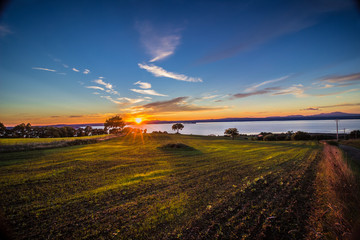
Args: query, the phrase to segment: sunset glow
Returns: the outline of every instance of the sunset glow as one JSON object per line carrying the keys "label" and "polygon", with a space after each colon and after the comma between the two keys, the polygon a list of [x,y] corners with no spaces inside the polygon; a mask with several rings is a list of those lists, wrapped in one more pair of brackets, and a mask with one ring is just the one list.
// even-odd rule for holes
{"label": "sunset glow", "polygon": [[359,12],[352,0],[334,0],[337,4],[327,4],[321,0],[307,1],[251,1],[245,4],[241,1],[217,1],[201,4],[196,1],[143,1],[141,5],[136,1],[114,1],[104,2],[90,1],[85,9],[81,2],[72,2],[71,7],[64,1],[41,1],[28,5],[19,1],[10,1],[3,13],[4,17],[0,23],[0,73],[0,121],[7,126],[14,126],[23,122],[29,122],[33,125],[76,124],[87,124],[102,123],[111,116],[119,114],[128,122],[142,123],[155,120],[170,121],[298,115],[304,116],[334,112],[360,113],[360,44]]}
{"label": "sunset glow", "polygon": [[138,124],[140,124],[142,121],[142,119],[140,118],[135,118],[135,122]]}

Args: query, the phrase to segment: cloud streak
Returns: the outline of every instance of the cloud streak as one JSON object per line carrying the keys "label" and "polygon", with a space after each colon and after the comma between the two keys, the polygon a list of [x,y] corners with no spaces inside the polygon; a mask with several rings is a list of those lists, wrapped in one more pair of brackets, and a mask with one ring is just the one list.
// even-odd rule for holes
{"label": "cloud streak", "polygon": [[231,96],[231,100],[232,99],[244,98],[257,95],[263,95],[273,93],[274,91],[281,90],[281,88],[279,87],[274,87],[270,88],[265,88],[265,89],[252,92],[248,93],[240,93],[234,94]]}
{"label": "cloud streak", "polygon": [[97,86],[86,86],[86,88],[100,90],[104,91],[105,89],[101,87]]}
{"label": "cloud streak", "polygon": [[45,68],[38,67],[34,67],[31,69],[38,70],[47,71],[52,72],[56,72],[56,70]]}
{"label": "cloud streak", "polygon": [[144,90],[138,89],[129,89],[132,91],[138,93],[147,95],[160,96],[169,96],[167,95],[158,93],[155,91],[151,89]]}
{"label": "cloud streak", "polygon": [[103,85],[106,89],[105,91],[108,93],[114,94],[116,95],[119,93],[113,89],[113,85],[109,83],[105,82],[104,82],[102,78],[100,78],[95,80],[92,82],[99,84],[99,85]]}
{"label": "cloud streak", "polygon": [[79,72],[79,70],[75,68],[72,68],[73,71],[78,72]]}
{"label": "cloud streak", "polygon": [[134,83],[134,85],[139,85],[139,87],[143,89],[147,89],[151,88],[151,84],[150,83],[138,81],[139,82]]}
{"label": "cloud streak", "polygon": [[322,97],[327,96],[338,95],[340,94],[352,92],[359,91],[360,89],[350,89],[348,90],[340,91],[331,93],[321,94],[315,94],[314,96]]}
{"label": "cloud streak", "polygon": [[131,108],[132,111],[137,112],[156,113],[154,114],[160,113],[164,113],[185,112],[208,111],[211,110],[222,110],[225,108],[223,107],[209,107],[199,106],[187,103],[188,98],[190,97],[179,97],[166,101],[160,101],[151,103],[144,105]]}
{"label": "cloud streak", "polygon": [[341,104],[329,105],[314,107],[310,107],[303,109],[300,110],[310,111],[319,110],[326,108],[330,108],[345,107],[347,107],[360,106],[360,103],[343,103]]}
{"label": "cloud streak", "polygon": [[154,65],[150,65],[144,64],[139,63],[138,65],[140,68],[145,70],[153,74],[154,76],[159,77],[165,77],[181,81],[192,82],[202,82],[204,81],[200,78],[189,77],[185,75],[171,72],[169,72],[162,68]]}
{"label": "cloud streak", "polygon": [[141,98],[134,99],[125,97],[121,97],[123,98],[117,98],[117,100],[121,101],[125,101],[130,104],[133,104],[141,102],[146,101],[145,99]]}
{"label": "cloud streak", "polygon": [[90,72],[90,70],[89,69],[85,69],[83,72],[83,74],[89,74]]}
{"label": "cloud streak", "polygon": [[276,79],[265,81],[256,85],[253,86],[246,89],[245,92],[252,92],[258,88],[262,86],[267,84],[272,83],[278,82],[286,79],[290,76],[288,75],[281,77]]}
{"label": "cloud streak", "polygon": [[345,83],[357,81],[360,81],[360,73],[355,73],[353,74],[343,75],[329,76],[322,79],[321,81],[324,81],[330,83]]}
{"label": "cloud streak", "polygon": [[167,33],[159,34],[147,21],[142,23],[137,23],[136,27],[140,34],[140,39],[142,43],[146,49],[151,56],[153,58],[148,61],[151,62],[155,62],[166,58],[173,54],[174,54],[176,48],[179,44],[181,38],[179,33],[175,29],[175,33],[172,29],[172,33]]}

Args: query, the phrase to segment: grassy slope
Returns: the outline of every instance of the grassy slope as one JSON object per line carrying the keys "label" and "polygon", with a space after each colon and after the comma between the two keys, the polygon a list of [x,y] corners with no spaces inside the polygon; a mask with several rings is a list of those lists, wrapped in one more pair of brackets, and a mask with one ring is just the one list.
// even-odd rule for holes
{"label": "grassy slope", "polygon": [[6,145],[25,144],[45,143],[48,143],[62,141],[71,141],[79,139],[83,140],[84,139],[89,139],[100,138],[105,137],[110,135],[96,135],[94,136],[75,137],[55,138],[0,138],[0,145]]}
{"label": "grassy slope", "polygon": [[351,139],[347,140],[343,140],[339,143],[341,144],[350,146],[355,147],[360,149],[360,139]]}
{"label": "grassy slope", "polygon": [[[255,142],[207,137],[172,135],[152,135],[134,138],[130,136],[95,144],[37,151],[0,154],[0,207],[13,229],[13,233],[19,238],[35,237],[40,238],[107,238],[115,236],[121,238],[147,238],[151,239],[170,238],[213,238],[217,237],[234,238],[250,238],[288,236],[294,238],[301,238],[306,235],[306,223],[309,213],[308,201],[313,191],[311,182],[315,179],[314,169],[317,163],[318,144],[311,142]],[[156,148],[170,142],[183,142],[197,150],[164,150]]]}

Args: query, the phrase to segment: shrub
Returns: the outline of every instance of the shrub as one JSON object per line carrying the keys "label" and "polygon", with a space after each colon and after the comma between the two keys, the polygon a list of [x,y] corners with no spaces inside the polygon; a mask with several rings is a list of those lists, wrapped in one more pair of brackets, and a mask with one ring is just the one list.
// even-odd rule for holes
{"label": "shrub", "polygon": [[309,140],[311,139],[311,135],[308,133],[306,132],[298,131],[292,135],[291,138],[291,139],[296,141],[299,140]]}
{"label": "shrub", "polygon": [[265,141],[275,141],[276,139],[275,135],[271,134],[264,136],[263,139]]}

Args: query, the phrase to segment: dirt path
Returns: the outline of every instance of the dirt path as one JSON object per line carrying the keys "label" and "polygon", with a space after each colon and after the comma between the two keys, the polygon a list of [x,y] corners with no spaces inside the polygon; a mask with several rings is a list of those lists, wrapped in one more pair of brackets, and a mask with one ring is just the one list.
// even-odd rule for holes
{"label": "dirt path", "polygon": [[350,158],[360,166],[360,149],[353,147],[345,145],[339,145],[340,148],[346,153],[349,158]]}

